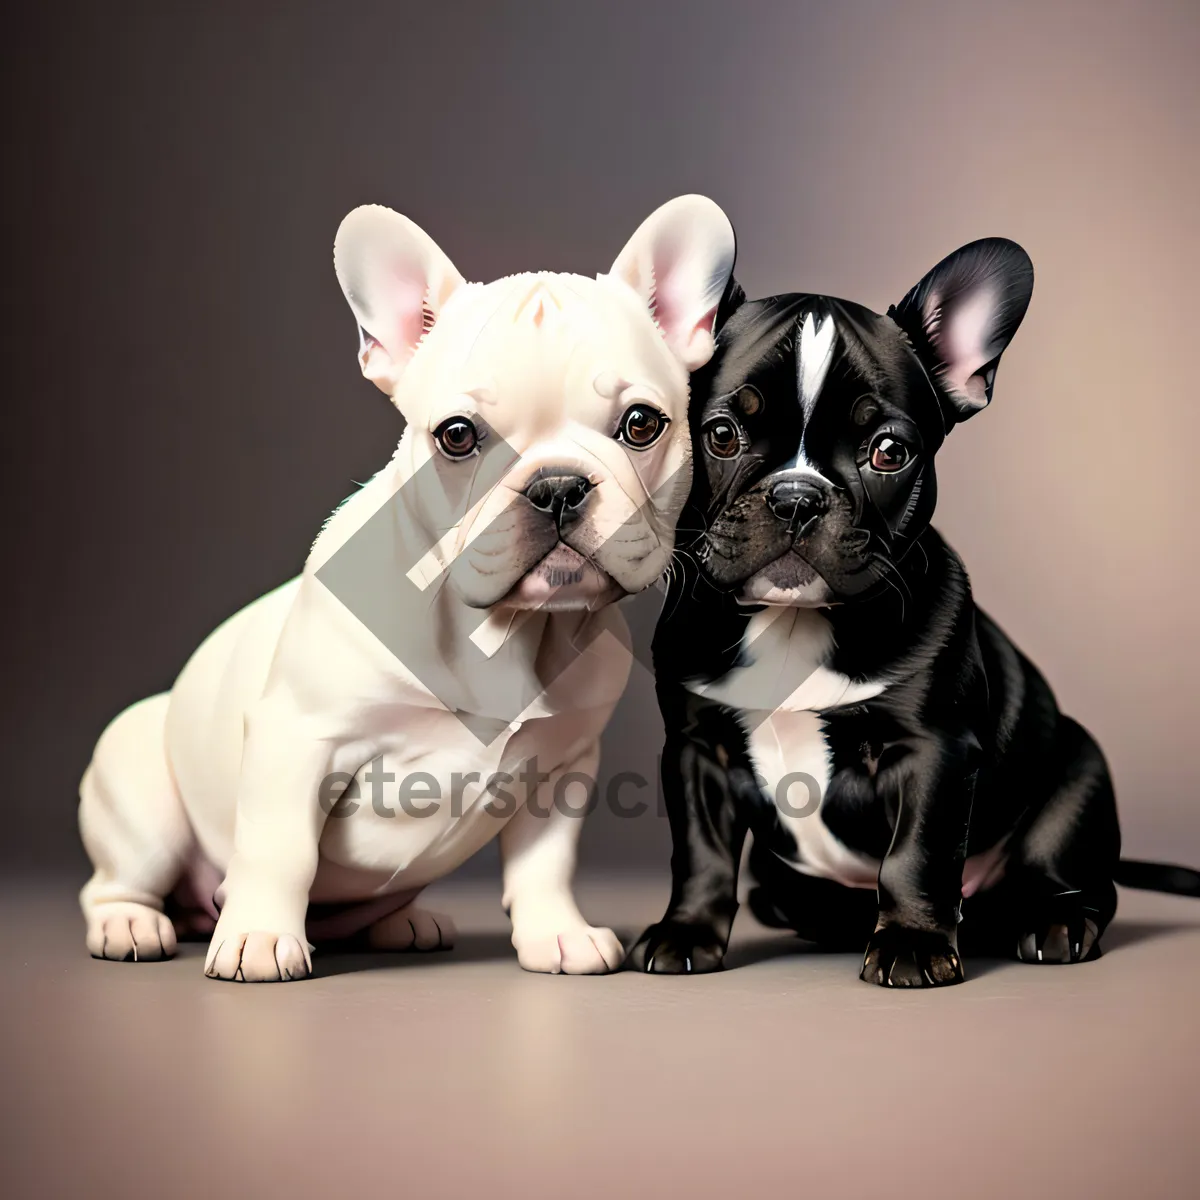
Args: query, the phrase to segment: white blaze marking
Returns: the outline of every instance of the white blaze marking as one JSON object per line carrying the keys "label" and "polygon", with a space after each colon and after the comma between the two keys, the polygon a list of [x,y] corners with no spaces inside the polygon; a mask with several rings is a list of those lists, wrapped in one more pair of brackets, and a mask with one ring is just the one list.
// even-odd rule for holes
{"label": "white blaze marking", "polygon": [[831,364],[835,331],[835,323],[832,315],[823,316],[817,323],[810,311],[806,316],[802,327],[799,350],[799,381],[802,405],[806,416],[810,415]]}

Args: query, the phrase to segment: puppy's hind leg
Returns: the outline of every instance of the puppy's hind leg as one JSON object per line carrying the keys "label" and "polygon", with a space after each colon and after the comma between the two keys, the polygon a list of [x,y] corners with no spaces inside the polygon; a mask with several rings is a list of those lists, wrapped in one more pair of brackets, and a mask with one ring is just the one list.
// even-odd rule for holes
{"label": "puppy's hind leg", "polygon": [[373,923],[366,932],[367,943],[372,949],[403,952],[412,951],[424,952],[453,949],[457,930],[452,919],[445,914],[427,909],[417,903],[410,903]]}
{"label": "puppy's hind leg", "polygon": [[79,897],[87,925],[87,946],[93,957],[124,961],[155,961],[173,956],[177,940],[171,920],[163,913],[163,903],[182,873],[194,839],[166,758],[164,728],[169,695],[160,694],[138,702],[119,715],[102,734],[80,786],[79,823],[84,846],[96,870]]}
{"label": "puppy's hind leg", "polygon": [[769,850],[756,845],[751,852],[749,867],[757,883],[748,896],[749,907],[758,921],[769,928],[791,929],[800,937],[831,951],[858,952],[868,941],[877,921],[878,903],[873,889],[849,887],[830,879],[804,874]]}
{"label": "puppy's hind leg", "polygon": [[1005,879],[998,890],[1006,894],[1013,950],[1021,962],[1073,964],[1100,956],[1100,937],[1116,910],[1117,898],[1113,880],[1120,854],[1120,833],[1111,779],[1100,749],[1088,733],[1074,721],[1063,716],[1060,726],[1054,792],[1013,848]]}

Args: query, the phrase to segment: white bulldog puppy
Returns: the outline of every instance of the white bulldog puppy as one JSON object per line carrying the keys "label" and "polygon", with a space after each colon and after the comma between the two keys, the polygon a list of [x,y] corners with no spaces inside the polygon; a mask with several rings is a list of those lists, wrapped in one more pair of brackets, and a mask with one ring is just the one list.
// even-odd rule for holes
{"label": "white bulldog puppy", "polygon": [[386,467],[335,512],[317,537],[301,576],[236,613],[201,644],[171,689],[128,708],[103,732],[81,784],[80,827],[95,873],[81,893],[89,950],[99,958],[145,961],[171,956],[180,930],[212,934],[205,974],[240,981],[292,980],[310,975],[312,943],[355,935],[381,950],[450,946],[453,925],[413,903],[422,887],[450,872],[498,833],[503,867],[503,900],[521,966],[545,972],[600,973],[619,966],[623,949],[611,930],[589,926],[574,902],[571,884],[587,788],[597,771],[598,739],[624,687],[630,666],[627,630],[612,602],[652,585],[667,568],[691,475],[687,413],[689,372],[709,360],[717,306],[733,268],[734,234],[722,210],[703,197],[686,195],[660,208],[639,227],[607,275],[527,274],[468,284],[429,236],[401,215],[374,205],[355,210],[341,224],[333,250],[337,275],[359,325],[361,371],[391,397],[407,421],[396,453]]}

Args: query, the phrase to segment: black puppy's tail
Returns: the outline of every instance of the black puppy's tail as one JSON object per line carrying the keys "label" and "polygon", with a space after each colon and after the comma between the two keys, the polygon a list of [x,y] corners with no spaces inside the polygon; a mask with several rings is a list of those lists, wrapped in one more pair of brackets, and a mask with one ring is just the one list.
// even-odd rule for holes
{"label": "black puppy's tail", "polygon": [[1181,866],[1127,859],[1121,859],[1114,877],[1116,884],[1136,889],[1200,898],[1200,872]]}

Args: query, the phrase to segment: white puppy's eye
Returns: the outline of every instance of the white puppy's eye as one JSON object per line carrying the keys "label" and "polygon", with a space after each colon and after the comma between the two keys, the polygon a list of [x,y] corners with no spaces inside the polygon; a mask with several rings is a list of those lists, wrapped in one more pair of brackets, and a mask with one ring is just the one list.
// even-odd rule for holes
{"label": "white puppy's eye", "polygon": [[464,459],[473,455],[478,447],[480,438],[475,426],[468,418],[457,416],[443,421],[434,431],[434,439],[440,451],[452,460]]}
{"label": "white puppy's eye", "polygon": [[669,423],[669,419],[659,411],[646,404],[635,404],[628,409],[623,416],[617,431],[617,438],[632,449],[644,450],[657,441]]}

